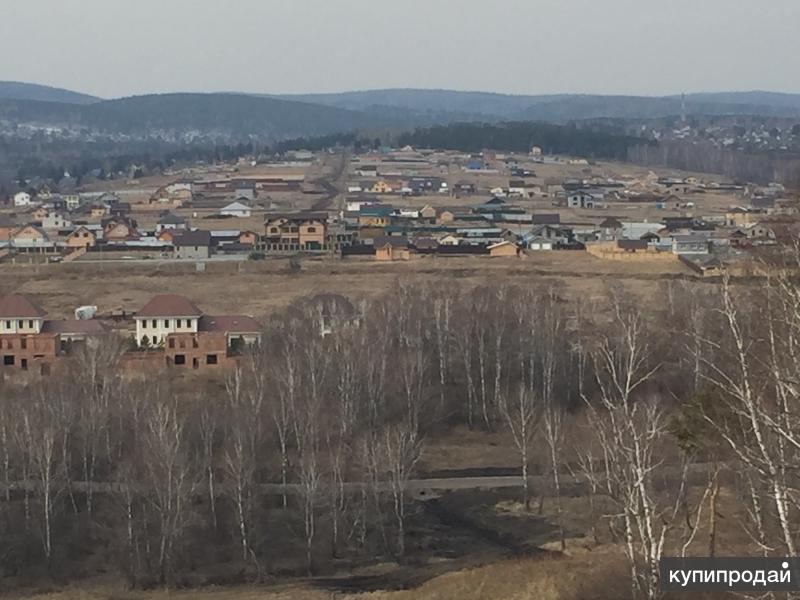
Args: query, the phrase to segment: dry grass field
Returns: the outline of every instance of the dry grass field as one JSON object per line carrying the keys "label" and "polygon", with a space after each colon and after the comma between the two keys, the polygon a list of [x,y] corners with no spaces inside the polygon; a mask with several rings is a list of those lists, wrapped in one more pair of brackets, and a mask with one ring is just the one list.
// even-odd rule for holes
{"label": "dry grass field", "polygon": [[155,294],[178,293],[191,298],[210,313],[244,313],[259,317],[267,315],[299,298],[324,292],[342,294],[352,299],[373,296],[389,290],[398,280],[413,279],[437,287],[455,285],[495,285],[501,282],[563,286],[564,294],[589,300],[604,296],[610,283],[619,283],[645,298],[656,291],[660,281],[668,279],[694,279],[694,275],[679,262],[607,261],[576,251],[533,253],[524,258],[454,257],[421,258],[405,263],[380,263],[364,259],[311,258],[302,260],[300,272],[290,273],[288,259],[274,259],[258,262],[209,263],[203,273],[196,272],[194,263],[182,264],[73,263],[69,264],[0,265],[0,293],[16,292],[29,295],[54,316],[70,314],[75,307],[87,304],[97,305],[102,312],[118,309],[134,312]]}

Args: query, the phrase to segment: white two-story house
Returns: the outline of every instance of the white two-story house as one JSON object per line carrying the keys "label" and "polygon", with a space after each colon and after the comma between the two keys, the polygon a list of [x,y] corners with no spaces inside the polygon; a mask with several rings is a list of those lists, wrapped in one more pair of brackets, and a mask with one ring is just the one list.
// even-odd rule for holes
{"label": "white two-story house", "polygon": [[198,333],[198,321],[202,316],[202,311],[189,300],[179,295],[159,295],[154,297],[135,315],[136,327],[136,342],[141,347],[152,347],[164,344],[168,335],[175,333]]}

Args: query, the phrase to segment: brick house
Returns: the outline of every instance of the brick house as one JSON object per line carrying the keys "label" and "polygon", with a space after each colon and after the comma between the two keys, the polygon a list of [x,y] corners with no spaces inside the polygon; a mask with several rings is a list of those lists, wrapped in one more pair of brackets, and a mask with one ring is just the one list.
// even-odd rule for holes
{"label": "brick house", "polygon": [[313,251],[324,250],[326,245],[327,223],[327,217],[325,213],[301,212],[297,213],[273,214],[267,216],[263,241],[265,251]]}
{"label": "brick house", "polygon": [[250,316],[238,315],[212,316],[204,314],[194,303],[179,295],[160,295],[154,297],[135,315],[136,327],[136,342],[141,347],[163,347],[165,363],[171,367],[189,367],[194,369],[229,366],[234,360],[239,347],[257,343],[261,338],[261,325]]}
{"label": "brick house", "polygon": [[68,234],[65,240],[65,245],[69,248],[73,249],[94,247],[96,244],[96,237],[94,233],[85,226],[80,226]]}
{"label": "brick house", "polygon": [[2,359],[0,366],[3,372],[11,370],[24,371],[37,371],[42,374],[49,373],[52,365],[61,358],[67,355],[73,344],[86,342],[89,338],[106,334],[105,327],[97,321],[57,320],[48,320],[43,309],[24,296],[13,294],[0,298],[0,355]]}

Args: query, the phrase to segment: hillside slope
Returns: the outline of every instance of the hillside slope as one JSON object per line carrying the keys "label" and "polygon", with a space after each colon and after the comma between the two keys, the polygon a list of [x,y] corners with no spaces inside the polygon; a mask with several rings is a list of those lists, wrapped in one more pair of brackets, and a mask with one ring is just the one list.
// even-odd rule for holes
{"label": "hillside slope", "polygon": [[291,99],[362,111],[378,107],[390,107],[418,112],[457,113],[462,121],[464,115],[472,115],[477,120],[532,120],[562,121],[592,118],[655,118],[678,115],[684,110],[687,114],[706,115],[755,114],[771,116],[800,116],[800,94],[786,94],[763,92],[742,92],[695,94],[659,97],[639,96],[578,94],[536,95],[518,95],[442,90],[402,89],[346,92],[335,94],[316,94],[276,96]]}
{"label": "hillside slope", "polygon": [[4,81],[0,81],[0,99],[15,100],[20,100],[24,101],[28,100],[54,102],[83,105],[93,103],[99,101],[99,98],[86,94],[65,89],[36,84],[22,82]]}
{"label": "hillside slope", "polygon": [[108,135],[175,137],[183,136],[246,139],[252,136],[271,140],[303,136],[314,136],[363,128],[392,125],[392,121],[363,113],[334,107],[271,98],[229,94],[164,94],[131,97],[82,105],[57,102],[12,99],[0,100],[0,120],[13,124],[23,124],[73,130],[86,129]]}

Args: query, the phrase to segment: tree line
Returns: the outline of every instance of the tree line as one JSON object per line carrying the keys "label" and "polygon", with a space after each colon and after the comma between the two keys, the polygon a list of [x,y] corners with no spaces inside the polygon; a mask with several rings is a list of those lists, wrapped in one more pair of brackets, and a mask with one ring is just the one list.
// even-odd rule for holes
{"label": "tree line", "polygon": [[539,122],[508,122],[499,124],[479,123],[460,123],[422,128],[398,136],[398,145],[455,150],[470,152],[479,152],[487,148],[502,151],[528,153],[533,146],[540,146],[546,154],[562,154],[598,158],[626,160],[630,148],[653,143],[638,137],[616,134],[600,129],[580,126],[576,124],[559,125]]}
{"label": "tree line", "polygon": [[[560,544],[568,546],[569,515],[562,507],[562,480],[567,471],[583,483],[595,526],[587,534],[619,543],[629,562],[633,597],[658,598],[658,561],[662,555],[715,554],[719,537],[716,505],[723,485],[731,485],[753,553],[785,556],[797,554],[797,463],[800,453],[799,375],[800,287],[788,276],[777,276],[762,287],[667,282],[646,302],[629,290],[611,285],[605,298],[582,302],[555,285],[505,283],[467,288],[400,282],[386,294],[354,304],[336,295],[302,299],[267,322],[261,343],[245,352],[236,369],[209,379],[177,377],[166,372],[139,375],[122,370],[123,344],[114,337],[77,349],[67,371],[24,387],[6,383],[0,392],[1,567],[6,574],[57,573],[91,564],[92,548],[102,548],[105,563],[115,565],[132,586],[185,584],[195,571],[223,563],[236,566],[236,577],[259,581],[279,571],[289,555],[297,559],[296,573],[324,573],[335,562],[365,563],[378,557],[401,561],[415,550],[408,536],[417,506],[407,484],[418,472],[426,447],[459,423],[477,431],[506,432],[514,451],[508,461],[521,469],[520,503],[533,512],[534,500],[552,502]],[[550,483],[530,486],[532,468]]]}

